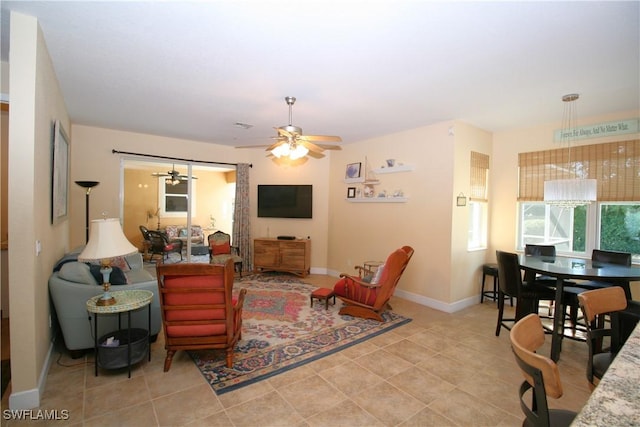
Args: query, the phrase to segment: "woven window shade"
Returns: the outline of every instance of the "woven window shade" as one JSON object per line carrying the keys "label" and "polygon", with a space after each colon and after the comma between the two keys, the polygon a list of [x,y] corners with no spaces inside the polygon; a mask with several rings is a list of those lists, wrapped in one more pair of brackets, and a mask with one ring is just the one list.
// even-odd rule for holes
{"label": "woven window shade", "polygon": [[633,140],[600,144],[586,145],[567,148],[525,153],[519,153],[519,201],[544,201],[544,181],[549,180],[579,178],[597,179],[597,201],[640,201],[640,140]]}
{"label": "woven window shade", "polygon": [[489,156],[481,153],[471,151],[470,168],[470,183],[471,187],[470,200],[481,201],[488,201],[487,193],[488,193]]}

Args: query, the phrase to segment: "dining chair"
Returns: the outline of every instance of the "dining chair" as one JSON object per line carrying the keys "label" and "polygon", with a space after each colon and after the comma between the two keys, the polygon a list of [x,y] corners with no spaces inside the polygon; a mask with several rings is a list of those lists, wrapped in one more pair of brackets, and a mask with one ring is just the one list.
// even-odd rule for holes
{"label": "dining chair", "polygon": [[[569,315],[568,313],[569,323],[565,326],[574,332],[567,337],[581,340],[581,336],[575,332],[585,328],[578,325],[578,314],[579,308],[577,295],[584,290],[578,287],[574,281],[563,281],[563,306],[569,309]],[[525,244],[525,255],[533,256],[552,257],[556,257],[556,247],[553,245],[547,245]],[[548,286],[555,288],[557,279],[553,277],[541,275],[536,275],[534,280],[538,284]],[[527,273],[525,276],[525,281],[532,280],[534,273]],[[549,302],[549,317],[554,307],[554,301]]]}
{"label": "dining chair", "polygon": [[[581,308],[584,314],[587,330],[587,340],[589,352],[586,375],[592,388],[596,386],[596,380],[600,380],[608,368],[622,344],[620,337],[619,320],[618,313],[627,307],[627,300],[623,288],[616,286],[584,291],[577,296]],[[609,348],[604,347],[603,337],[610,337]],[[604,316],[610,316],[609,322],[605,322]]]}
{"label": "dining chair", "polygon": [[[571,282],[571,286],[565,286],[563,296],[565,302],[565,306],[569,308],[569,315],[570,321],[574,328],[578,327],[578,306],[579,308],[578,295],[587,290],[607,288],[614,286],[620,286],[624,290],[626,298],[630,301],[631,297],[630,285],[628,281],[614,282],[607,282],[592,280],[584,280],[582,281]],[[592,262],[596,262],[626,266],[631,266],[632,257],[630,253],[599,250],[595,248],[592,252]]]}
{"label": "dining chair", "polygon": [[[556,257],[556,247],[553,245],[525,244],[524,253],[527,256],[550,257]],[[532,272],[526,272],[524,278],[525,281],[530,282],[533,280],[537,281],[540,284],[551,286],[555,286],[557,280],[553,277],[536,274]]]}
{"label": "dining chair", "polygon": [[[593,263],[597,262],[602,263],[626,266],[631,266],[632,262],[632,257],[631,253],[593,249],[591,258]],[[578,287],[591,290],[614,286],[618,286],[622,287],[628,300],[632,299],[629,282],[627,281],[614,282],[592,281],[580,281],[576,283]]]}
{"label": "dining chair", "polygon": [[[545,333],[540,318],[537,314],[532,313],[519,320],[513,327],[510,333],[511,346],[517,363],[523,375],[524,380],[519,389],[520,406],[525,416],[523,426],[569,426],[576,416],[576,412],[560,409],[550,409],[548,405],[547,396],[557,399],[563,396],[563,389],[557,364],[551,359],[535,352],[545,343]],[[531,405],[525,401],[525,394],[531,389]]]}
{"label": "dining chair", "polygon": [[[517,254],[497,250],[496,254],[498,265],[499,283],[498,308],[498,318],[495,335],[499,337],[502,326],[509,331],[512,327],[507,323],[516,322],[528,314],[533,313],[538,313],[540,300],[551,301],[555,301],[555,290],[549,287],[523,281],[522,274]],[[515,316],[512,318],[504,318],[504,295],[516,298],[516,303]]]}

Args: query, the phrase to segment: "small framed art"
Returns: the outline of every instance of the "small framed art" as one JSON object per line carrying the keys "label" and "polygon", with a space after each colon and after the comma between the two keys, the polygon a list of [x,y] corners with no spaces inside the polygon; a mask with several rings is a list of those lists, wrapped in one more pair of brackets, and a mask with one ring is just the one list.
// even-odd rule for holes
{"label": "small framed art", "polygon": [[347,198],[355,198],[356,196],[356,188],[354,187],[348,187],[347,192]]}
{"label": "small framed art", "polygon": [[360,162],[358,163],[352,163],[347,165],[346,169],[345,178],[348,179],[359,178],[361,174],[361,164]]}
{"label": "small framed art", "polygon": [[69,157],[69,140],[66,133],[62,127],[60,121],[56,120],[54,124],[54,134],[52,152],[52,177],[51,186],[52,190],[51,221],[52,224],[57,224],[66,218],[68,206],[68,192],[69,170],[68,155]]}

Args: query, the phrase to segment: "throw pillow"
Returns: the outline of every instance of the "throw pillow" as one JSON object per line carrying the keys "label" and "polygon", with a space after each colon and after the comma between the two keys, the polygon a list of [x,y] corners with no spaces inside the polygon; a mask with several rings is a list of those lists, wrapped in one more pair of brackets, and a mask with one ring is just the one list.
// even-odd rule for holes
{"label": "throw pillow", "polygon": [[[111,285],[124,285],[128,284],[127,278],[121,269],[115,266],[112,266],[112,271],[110,275],[109,280]],[[103,277],[100,271],[100,265],[95,265],[91,264],[90,269],[91,273],[97,282],[100,286],[103,282]]]}
{"label": "throw pillow", "polygon": [[225,242],[227,243],[219,244],[213,244],[212,247],[212,254],[214,255],[229,254],[231,249],[230,246],[230,242]]}
{"label": "throw pillow", "polygon": [[[97,285],[96,281],[93,275],[91,274],[89,266],[87,264],[79,262],[68,262],[61,266],[58,275],[59,278],[67,281],[77,283],[91,285]],[[100,283],[103,281],[100,279]]]}
{"label": "throw pillow", "polygon": [[371,280],[370,284],[378,284],[378,283],[381,278],[385,266],[384,264],[379,266],[375,274]]}
{"label": "throw pillow", "polygon": [[120,268],[123,272],[130,271],[130,267],[125,257],[123,256],[118,256],[111,259],[111,265]]}
{"label": "throw pillow", "polygon": [[187,229],[185,228],[181,228],[179,231],[179,237],[187,237]]}

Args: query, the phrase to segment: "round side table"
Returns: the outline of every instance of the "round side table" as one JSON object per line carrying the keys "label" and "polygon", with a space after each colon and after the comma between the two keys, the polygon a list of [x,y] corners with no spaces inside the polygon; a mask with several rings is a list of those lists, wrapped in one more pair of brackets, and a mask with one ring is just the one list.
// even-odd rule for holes
{"label": "round side table", "polygon": [[[104,306],[97,305],[97,301],[102,297],[102,294],[93,297],[86,302],[86,307],[88,312],[95,314],[94,324],[95,376],[98,376],[98,366],[100,365],[108,369],[113,369],[121,367],[116,363],[110,363],[107,360],[101,361],[101,350],[104,350],[103,359],[108,355],[104,351],[113,350],[117,351],[120,350],[124,351],[125,346],[103,346],[99,343],[98,330],[98,314],[118,314],[118,331],[111,332],[105,336],[111,335],[126,338],[126,364],[122,365],[128,367],[128,377],[131,378],[131,365],[138,362],[144,358],[145,352],[150,362],[151,358],[150,339],[149,333],[151,329],[151,311],[150,304],[153,298],[153,292],[146,290],[125,290],[110,292],[117,302],[114,305]],[[135,336],[138,329],[132,328],[131,323],[131,312],[146,307],[148,307],[148,326],[147,330],[139,330],[144,332],[144,341],[139,340],[140,348],[137,348],[135,342],[132,346],[132,331]],[[128,316],[127,328],[124,331],[121,326],[121,314],[126,312]],[[133,350],[136,350],[135,358],[132,358]]]}

